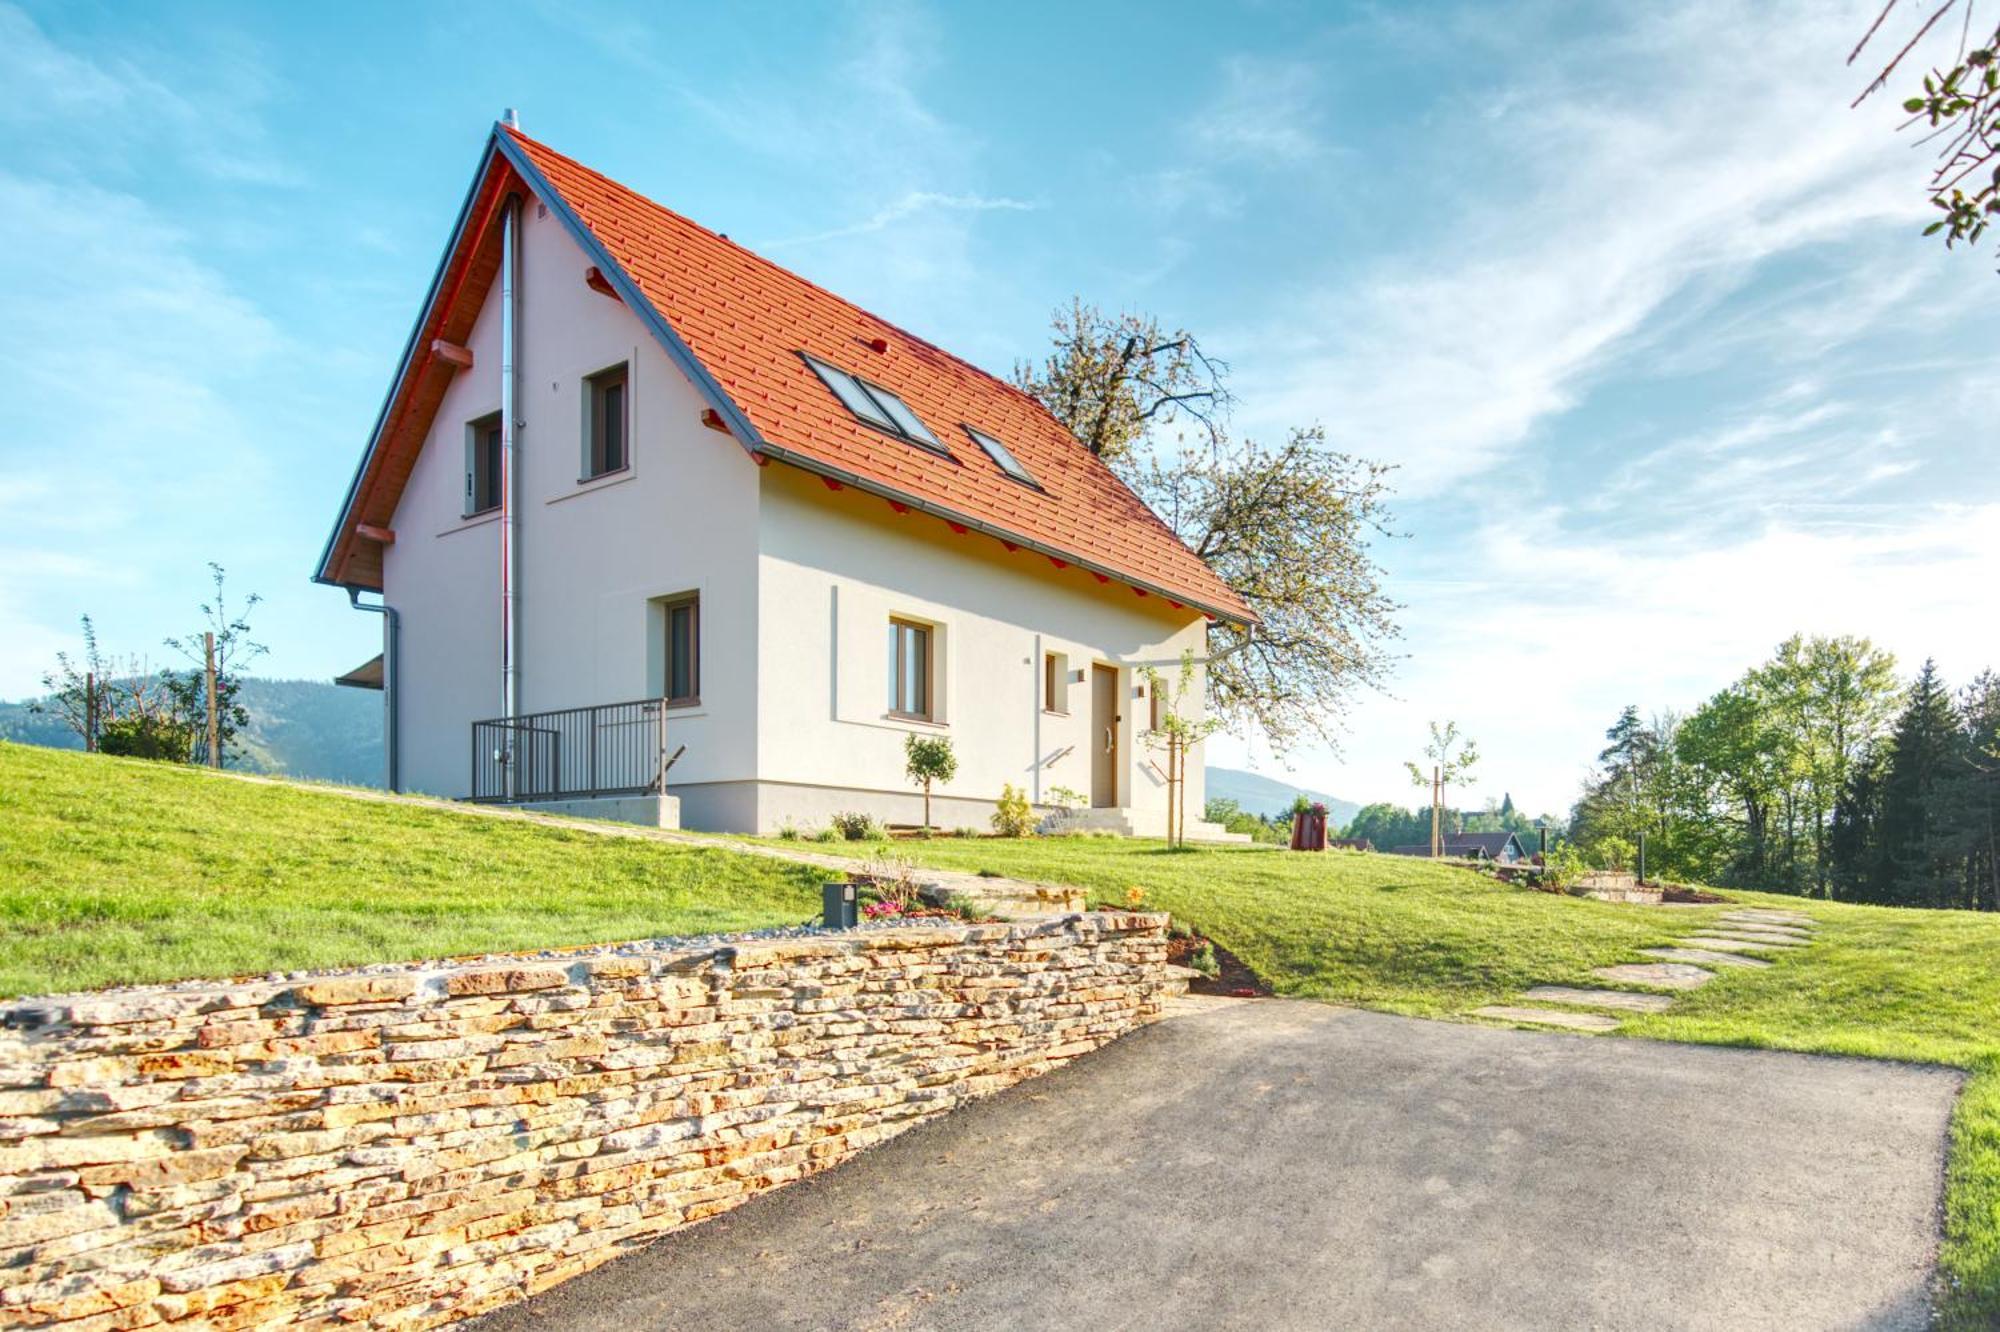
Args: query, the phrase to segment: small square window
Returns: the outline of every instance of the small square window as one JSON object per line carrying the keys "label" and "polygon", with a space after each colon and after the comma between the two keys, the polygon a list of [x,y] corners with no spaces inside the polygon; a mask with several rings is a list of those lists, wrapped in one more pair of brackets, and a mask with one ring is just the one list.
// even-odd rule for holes
{"label": "small square window", "polygon": [[1007,476],[1014,480],[1037,489],[1042,488],[1033,475],[1000,440],[969,425],[964,425],[966,432]]}
{"label": "small square window", "polygon": [[888,628],[888,670],[889,712],[897,716],[930,721],[932,714],[931,627],[899,619],[891,619]]}
{"label": "small square window", "polygon": [[468,423],[466,427],[464,494],[463,514],[469,518],[499,508],[502,501],[502,424],[500,414],[496,412]]}
{"label": "small square window", "polygon": [[586,381],[586,419],[583,480],[623,470],[629,463],[629,418],[628,367],[620,364],[588,377]]}

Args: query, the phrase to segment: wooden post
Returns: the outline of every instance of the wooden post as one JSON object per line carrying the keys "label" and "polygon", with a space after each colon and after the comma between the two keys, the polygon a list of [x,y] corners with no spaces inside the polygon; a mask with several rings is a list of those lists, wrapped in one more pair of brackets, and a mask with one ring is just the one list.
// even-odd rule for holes
{"label": "wooden post", "polygon": [[1167,819],[1167,839],[1170,846],[1177,844],[1175,790],[1176,790],[1178,741],[1178,734],[1170,730],[1168,742],[1167,769],[1168,786]]}
{"label": "wooden post", "polygon": [[86,752],[95,752],[97,731],[97,697],[94,672],[86,673],[86,688],[84,737]]}
{"label": "wooden post", "polygon": [[219,742],[219,722],[217,706],[217,684],[214,633],[205,632],[206,735],[208,750],[208,766],[219,769],[222,765]]}
{"label": "wooden post", "polygon": [[1442,854],[1441,767],[1434,766],[1432,819],[1431,824],[1431,858],[1440,858]]}

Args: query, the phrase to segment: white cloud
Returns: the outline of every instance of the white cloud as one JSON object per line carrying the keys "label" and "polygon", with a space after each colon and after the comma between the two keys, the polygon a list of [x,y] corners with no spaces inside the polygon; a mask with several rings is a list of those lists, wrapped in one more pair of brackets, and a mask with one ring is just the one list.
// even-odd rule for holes
{"label": "white cloud", "polygon": [[1185,136],[1201,157],[1214,162],[1243,162],[1271,166],[1295,166],[1324,150],[1320,135],[1320,85],[1326,74],[1318,67],[1302,61],[1257,59],[1238,55],[1224,60],[1220,89],[1186,122]]}
{"label": "white cloud", "polygon": [[[1575,405],[1607,363],[1645,337],[1686,331],[1685,318],[1740,285],[1767,259],[1846,237],[1867,224],[1907,221],[1921,212],[1908,155],[1874,114],[1848,112],[1838,57],[1821,74],[1813,55],[1852,35],[1846,15],[1718,3],[1670,12],[1634,11],[1635,25],[1611,37],[1558,43],[1514,81],[1445,117],[1430,137],[1452,146],[1443,161],[1414,164],[1430,180],[1410,206],[1421,243],[1364,275],[1306,295],[1238,353],[1249,425],[1264,431],[1321,420],[1339,445],[1402,463],[1406,494],[1436,494],[1469,482],[1515,453],[1541,424]],[[1769,77],[1766,52],[1779,47],[1799,53],[1781,80]],[[1600,82],[1608,64],[1623,71],[1614,85]]]}
{"label": "white cloud", "polygon": [[974,213],[1002,211],[1033,211],[1039,206],[1030,202],[1003,197],[992,198],[970,194],[952,194],[913,189],[858,222],[811,234],[766,243],[763,248],[771,250],[881,232],[900,222],[931,211]]}

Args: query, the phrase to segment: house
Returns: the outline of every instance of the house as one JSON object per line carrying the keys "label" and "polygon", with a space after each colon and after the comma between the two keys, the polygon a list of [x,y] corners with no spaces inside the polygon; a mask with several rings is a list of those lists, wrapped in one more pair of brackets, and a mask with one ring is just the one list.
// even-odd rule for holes
{"label": "house", "polygon": [[[903,774],[908,735],[950,736],[960,769],[933,799],[935,823],[984,827],[1005,784],[1046,808],[1081,800],[1077,823],[1151,835],[1165,830],[1167,793],[1147,675],[1204,655],[1210,623],[1251,624],[1246,603],[1029,395],[525,136],[510,119],[495,126],[315,576],[382,618],[383,656],[348,677],[384,689],[392,787],[710,829],[762,832],[822,826],[838,811],[915,823],[921,800]],[[1185,805],[1202,808],[1202,761],[1194,756]]]}
{"label": "house", "polygon": [[[1444,855],[1448,857],[1491,861],[1502,864],[1511,864],[1528,861],[1531,857],[1515,832],[1447,833],[1444,838]],[[1392,847],[1389,854],[1428,857],[1432,851],[1427,843]]]}

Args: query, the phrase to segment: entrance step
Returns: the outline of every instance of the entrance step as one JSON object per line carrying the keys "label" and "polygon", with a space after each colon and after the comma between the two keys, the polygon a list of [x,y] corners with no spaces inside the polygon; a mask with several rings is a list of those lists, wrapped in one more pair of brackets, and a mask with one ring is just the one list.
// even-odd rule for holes
{"label": "entrance step", "polygon": [[1675,947],[1646,948],[1639,951],[1649,956],[1669,961],[1693,964],[1728,966],[1744,968],[1762,968],[1771,965],[1765,960],[1736,954],[1693,948]]}
{"label": "entrance step", "polygon": [[1536,1002],[1620,1009],[1625,1011],[1654,1013],[1666,1010],[1674,1002],[1670,996],[1605,989],[1556,986],[1537,986],[1524,992],[1522,999]]}
{"label": "entrance step", "polygon": [[1471,1010],[1471,1015],[1513,1022],[1581,1031],[1602,1032],[1616,1030],[1620,1024],[1617,1019],[1602,1015],[1526,1007],[1495,1005]]}
{"label": "entrance step", "polygon": [[1696,935],[1687,937],[1682,941],[1686,946],[1732,952],[1783,952],[1803,945],[1765,941],[1750,941],[1710,935]]}
{"label": "entrance step", "polygon": [[1592,974],[1599,978],[1619,983],[1644,985],[1669,989],[1695,989],[1714,979],[1716,974],[1696,966],[1672,962],[1624,964],[1595,969]]}

